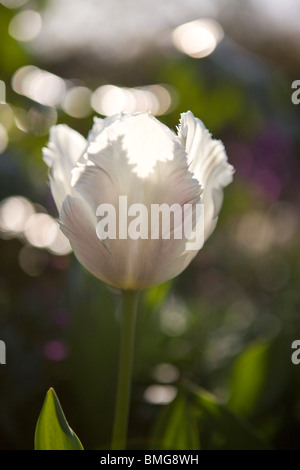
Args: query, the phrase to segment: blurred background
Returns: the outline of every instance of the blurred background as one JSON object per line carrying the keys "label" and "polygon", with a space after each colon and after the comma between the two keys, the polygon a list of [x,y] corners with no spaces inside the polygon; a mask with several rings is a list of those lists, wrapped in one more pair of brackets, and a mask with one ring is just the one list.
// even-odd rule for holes
{"label": "blurred background", "polygon": [[292,342],[300,338],[300,243],[299,238],[300,172],[299,107],[292,102],[292,82],[300,78],[300,1],[216,0],[84,0],[3,0],[0,4],[0,193],[0,339],[6,343],[6,365],[0,365],[0,449],[32,449],[35,425],[48,387],[55,389],[68,420],[86,449],[109,449],[115,395],[119,333],[118,296],[84,270],[74,258],[69,245],[57,227],[57,213],[47,182],[47,169],[40,150],[47,142],[50,125],[63,122],[87,136],[95,115],[102,117],[124,110],[130,112],[148,110],[174,130],[182,112],[190,110],[203,121],[215,137],[224,141],[230,162],[236,167],[235,181],[227,188],[217,229],[188,269],[174,281],[146,291],[141,300],[138,321],[130,426],[129,448],[183,449],[300,449],[300,365],[292,364]]}

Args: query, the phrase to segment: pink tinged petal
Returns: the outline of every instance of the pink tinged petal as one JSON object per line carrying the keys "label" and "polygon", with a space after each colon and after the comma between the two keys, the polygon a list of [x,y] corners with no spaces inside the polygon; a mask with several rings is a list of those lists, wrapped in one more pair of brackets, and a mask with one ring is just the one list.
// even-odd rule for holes
{"label": "pink tinged petal", "polygon": [[53,196],[57,206],[58,210],[60,210],[63,201],[67,195],[72,193],[71,180],[71,172],[76,163],[82,156],[86,148],[87,144],[86,140],[77,132],[65,125],[59,125],[51,127],[49,138],[48,147],[43,148],[43,156],[45,163],[50,167],[50,184]]}
{"label": "pink tinged petal", "polygon": [[191,171],[203,187],[202,201],[204,205],[205,229],[205,239],[207,239],[213,231],[217,223],[217,218],[223,202],[223,188],[232,182],[234,172],[234,168],[228,163],[226,153],[223,144],[219,141],[212,139],[211,135],[200,120],[194,117],[190,111],[181,115],[181,117],[178,135],[181,144],[185,146],[187,152],[189,167]]}

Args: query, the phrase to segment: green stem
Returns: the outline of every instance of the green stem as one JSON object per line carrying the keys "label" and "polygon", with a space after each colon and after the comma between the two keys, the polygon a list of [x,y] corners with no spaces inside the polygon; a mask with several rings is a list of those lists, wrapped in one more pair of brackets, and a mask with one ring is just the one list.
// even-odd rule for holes
{"label": "green stem", "polygon": [[123,291],[122,294],[121,331],[121,339],[119,361],[118,383],[115,414],[113,430],[112,446],[111,450],[124,450],[126,446],[127,430],[129,410],[133,362],[133,360],[137,303],[138,292],[134,291]]}

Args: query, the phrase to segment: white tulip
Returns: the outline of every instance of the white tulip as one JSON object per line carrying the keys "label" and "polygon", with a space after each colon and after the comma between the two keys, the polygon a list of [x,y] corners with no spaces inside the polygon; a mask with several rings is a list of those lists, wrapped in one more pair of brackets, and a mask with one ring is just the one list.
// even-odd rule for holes
{"label": "white tulip", "polygon": [[[110,285],[124,290],[128,289],[137,290],[162,283],[173,278],[183,271],[197,254],[197,250],[187,250],[187,237],[156,237],[145,237],[145,228],[141,231],[144,235],[136,239],[131,237],[99,238],[99,207],[112,206],[116,208],[118,229],[123,233],[127,233],[122,221],[128,224],[128,218],[119,207],[120,198],[126,196],[128,208],[140,203],[150,210],[153,205],[167,204],[169,208],[174,204],[182,208],[188,203],[194,210],[200,202],[204,207],[204,241],[208,238],[215,228],[223,199],[223,188],[232,181],[234,170],[229,163],[222,142],[213,139],[201,121],[190,112],[182,113],[177,135],[148,113],[122,114],[103,119],[95,118],[93,127],[87,139],[64,124],[51,127],[48,147],[43,149],[43,157],[50,169],[50,182],[52,193],[58,209],[61,229],[69,240],[76,256],[83,266],[98,278]],[[140,223],[148,223],[147,216],[140,217]],[[194,221],[193,230],[198,229]]]}

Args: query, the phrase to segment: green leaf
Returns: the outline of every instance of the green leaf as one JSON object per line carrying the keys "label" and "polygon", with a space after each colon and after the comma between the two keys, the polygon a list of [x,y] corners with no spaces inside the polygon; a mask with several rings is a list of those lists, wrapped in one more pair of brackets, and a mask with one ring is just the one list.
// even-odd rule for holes
{"label": "green leaf", "polygon": [[152,437],[151,448],[157,450],[196,450],[200,449],[200,444],[197,424],[189,407],[184,394],[179,392],[174,401],[163,409],[155,428]]}
{"label": "green leaf", "polygon": [[262,343],[258,342],[252,344],[239,356],[234,365],[231,381],[231,391],[228,406],[235,412],[249,416],[255,408],[264,387],[265,386],[266,374],[268,367],[268,363],[269,347],[268,343]]}
{"label": "green leaf", "polygon": [[290,350],[285,338],[277,338],[271,342],[262,342],[256,341],[252,343],[239,355],[234,364],[230,381],[228,406],[232,411],[252,418],[269,409],[279,400],[289,380],[290,368]]}
{"label": "green leaf", "polygon": [[143,294],[143,298],[146,305],[150,310],[151,314],[153,313],[153,309],[156,309],[160,307],[166,299],[169,293],[172,286],[172,281],[167,281],[169,282],[148,288]]}
{"label": "green leaf", "polygon": [[207,450],[219,449],[220,450],[257,450],[270,449],[270,446],[260,434],[258,430],[253,427],[245,418],[233,413],[224,404],[219,402],[213,395],[204,390],[188,385],[188,389],[190,393],[190,399],[193,405],[194,413],[198,422],[202,447]]}
{"label": "green leaf", "polygon": [[37,422],[34,441],[35,441],[35,450],[83,450],[83,447],[80,441],[69,425],[66,419],[56,394],[53,388],[50,388],[46,395],[42,409]]}

